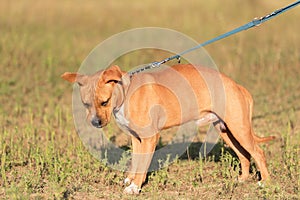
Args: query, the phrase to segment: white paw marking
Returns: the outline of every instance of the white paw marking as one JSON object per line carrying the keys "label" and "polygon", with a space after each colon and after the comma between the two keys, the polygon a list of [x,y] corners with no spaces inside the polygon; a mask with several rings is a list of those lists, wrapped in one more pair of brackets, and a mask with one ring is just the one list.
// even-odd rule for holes
{"label": "white paw marking", "polygon": [[126,185],[129,185],[131,183],[131,179],[127,177],[124,181],[125,186]]}
{"label": "white paw marking", "polygon": [[138,186],[133,183],[132,182],[129,186],[124,189],[124,193],[129,194],[138,194],[142,191],[141,190]]}
{"label": "white paw marking", "polygon": [[264,188],[264,183],[260,181],[259,180],[258,185],[260,188]]}

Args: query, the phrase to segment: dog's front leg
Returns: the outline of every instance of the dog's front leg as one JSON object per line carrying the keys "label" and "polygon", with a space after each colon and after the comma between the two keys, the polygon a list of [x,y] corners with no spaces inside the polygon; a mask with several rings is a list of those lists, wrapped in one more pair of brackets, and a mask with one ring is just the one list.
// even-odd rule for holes
{"label": "dog's front leg", "polygon": [[141,141],[140,141],[134,137],[132,137],[132,158],[131,169],[129,173],[129,175],[126,179],[126,181],[132,183],[127,187],[125,188],[124,192],[128,194],[139,194],[141,190],[141,187],[145,180],[146,179],[147,171],[150,165],[155,149],[157,142],[159,138],[159,134],[158,133],[148,138],[142,138]]}

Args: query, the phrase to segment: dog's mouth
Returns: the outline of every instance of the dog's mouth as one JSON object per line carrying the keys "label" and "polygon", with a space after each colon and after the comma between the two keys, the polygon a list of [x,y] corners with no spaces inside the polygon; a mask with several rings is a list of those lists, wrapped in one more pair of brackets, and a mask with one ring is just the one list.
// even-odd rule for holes
{"label": "dog's mouth", "polygon": [[96,128],[103,128],[103,126],[101,125],[97,125],[91,124]]}

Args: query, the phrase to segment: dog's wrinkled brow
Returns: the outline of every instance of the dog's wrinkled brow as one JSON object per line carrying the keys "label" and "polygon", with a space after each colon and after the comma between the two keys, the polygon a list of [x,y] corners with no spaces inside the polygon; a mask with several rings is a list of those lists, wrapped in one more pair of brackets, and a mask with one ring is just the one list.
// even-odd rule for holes
{"label": "dog's wrinkled brow", "polygon": [[82,101],[82,105],[83,104],[85,108],[89,109],[92,105],[90,103],[86,103]]}

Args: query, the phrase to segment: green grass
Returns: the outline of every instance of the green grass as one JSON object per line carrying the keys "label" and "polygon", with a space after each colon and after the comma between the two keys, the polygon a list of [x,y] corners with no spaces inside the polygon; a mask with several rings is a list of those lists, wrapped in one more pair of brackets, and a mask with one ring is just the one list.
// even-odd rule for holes
{"label": "green grass", "polygon": [[[71,98],[72,86],[60,79],[60,74],[66,71],[77,71],[82,61],[97,44],[114,34],[133,28],[155,26],[174,29],[190,36],[200,43],[245,23],[257,16],[261,16],[289,3],[289,1],[271,2],[230,0],[225,3],[216,0],[210,1],[162,1],[158,3],[150,1],[87,1],[18,1],[0,0],[0,180],[0,198],[9,199],[133,199],[122,193],[123,189],[122,181],[125,177],[124,173],[111,169],[91,156],[80,140],[75,130],[72,117]],[[254,127],[258,135],[275,135],[277,140],[263,145],[272,179],[271,184],[263,188],[259,188],[256,181],[256,170],[254,162],[251,166],[252,171],[250,180],[244,183],[236,183],[239,170],[239,160],[220,143],[212,156],[205,159],[199,159],[198,152],[190,151],[187,158],[178,158],[175,162],[159,171],[151,173],[141,195],[133,198],[142,199],[298,199],[300,195],[299,143],[300,139],[300,81],[300,66],[299,7],[261,26],[235,35],[205,47],[221,71],[249,89],[255,99]],[[165,56],[149,51],[133,53],[128,57],[117,61],[120,66],[136,65],[151,60],[158,60]],[[112,138],[121,145],[119,133],[112,133]]]}

